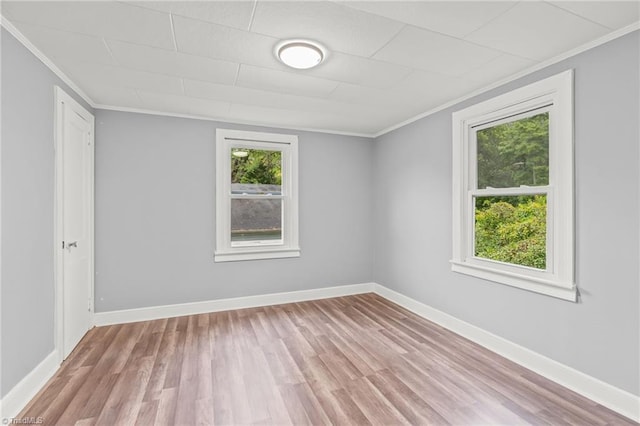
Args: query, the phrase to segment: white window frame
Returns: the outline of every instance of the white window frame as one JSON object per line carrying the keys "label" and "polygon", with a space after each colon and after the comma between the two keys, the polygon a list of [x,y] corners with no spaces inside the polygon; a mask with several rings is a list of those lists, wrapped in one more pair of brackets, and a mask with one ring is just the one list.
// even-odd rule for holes
{"label": "white window frame", "polygon": [[[573,69],[512,91],[453,113],[452,117],[453,131],[453,254],[451,262],[452,271],[575,302],[577,298],[577,289],[574,276],[574,234],[573,85]],[[547,258],[545,270],[512,264],[476,257],[474,237],[475,211],[473,200],[474,196],[521,195],[526,194],[547,194]],[[549,185],[514,188],[497,188],[477,189],[476,133],[479,129],[514,120],[514,116],[522,114],[518,119],[545,111],[549,111]]]}
{"label": "white window frame", "polygon": [[[298,236],[298,136],[292,135],[222,129],[217,129],[216,134],[216,248],[213,261],[220,262],[299,257],[300,251]],[[282,188],[281,195],[240,195],[231,193],[231,148],[238,148],[262,150],[279,150],[282,154]],[[266,241],[231,243],[231,198],[259,199],[265,197],[281,199],[283,204],[282,241]]]}

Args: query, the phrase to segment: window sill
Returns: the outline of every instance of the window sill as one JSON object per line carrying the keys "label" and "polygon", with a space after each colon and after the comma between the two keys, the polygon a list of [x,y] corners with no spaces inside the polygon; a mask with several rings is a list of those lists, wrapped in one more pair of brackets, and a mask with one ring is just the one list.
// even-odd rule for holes
{"label": "window sill", "polygon": [[275,249],[263,247],[251,247],[250,249],[246,249],[226,251],[216,251],[214,257],[214,262],[231,262],[236,261],[259,260],[269,259],[288,258],[300,257],[302,251],[298,248],[284,248],[280,247]]}
{"label": "window sill", "polygon": [[577,290],[576,286],[572,284],[567,286],[551,281],[519,274],[486,267],[454,260],[451,260],[451,271],[511,286],[546,295],[573,302],[577,302]]}

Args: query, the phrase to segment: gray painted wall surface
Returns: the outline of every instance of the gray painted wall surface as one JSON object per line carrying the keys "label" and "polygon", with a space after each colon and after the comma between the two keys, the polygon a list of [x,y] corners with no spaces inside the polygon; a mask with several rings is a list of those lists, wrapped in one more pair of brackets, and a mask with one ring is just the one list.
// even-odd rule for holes
{"label": "gray painted wall surface", "polygon": [[[374,280],[399,292],[634,394],[640,394],[639,348],[640,322],[639,264],[639,81],[639,33],[635,32],[401,128],[376,140],[374,151],[374,186],[378,195],[374,200],[374,227],[376,236],[374,260]],[[575,68],[575,166],[576,174],[577,280],[582,296],[582,303],[576,304],[451,272],[451,183],[452,179],[451,112],[570,68]]]}
{"label": "gray painted wall surface", "polygon": [[4,396],[14,386],[54,349],[54,281],[53,238],[54,160],[54,85],[58,85],[82,103],[85,108],[92,110],[20,43],[2,28],[1,39],[2,140],[1,153],[2,256],[1,279],[1,368],[2,375],[0,395]]}
{"label": "gray painted wall surface", "polygon": [[[259,128],[214,122],[98,110],[96,116],[96,312],[310,289],[372,281],[372,236],[372,143],[370,139],[285,130]],[[215,217],[214,202],[215,129],[219,127],[299,134],[300,241],[302,252],[301,258],[218,263],[213,262],[215,241],[214,226]]]}

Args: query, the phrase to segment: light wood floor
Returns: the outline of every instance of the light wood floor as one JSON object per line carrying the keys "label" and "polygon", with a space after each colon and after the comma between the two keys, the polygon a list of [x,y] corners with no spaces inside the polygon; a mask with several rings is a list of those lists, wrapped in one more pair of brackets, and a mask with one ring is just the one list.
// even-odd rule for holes
{"label": "light wood floor", "polygon": [[190,316],[92,329],[64,364],[59,372],[22,412],[20,417],[43,417],[46,424],[75,425],[127,425],[266,424],[270,425],[341,424],[347,425],[374,424],[466,425],[487,424],[615,425],[634,424],[627,419],[411,313],[376,295],[367,294],[325,300]]}

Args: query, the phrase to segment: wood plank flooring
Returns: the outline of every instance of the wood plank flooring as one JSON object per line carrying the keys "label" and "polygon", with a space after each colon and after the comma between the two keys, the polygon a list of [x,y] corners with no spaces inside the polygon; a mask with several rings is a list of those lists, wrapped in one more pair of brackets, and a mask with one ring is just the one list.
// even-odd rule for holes
{"label": "wood plank flooring", "polygon": [[247,424],[286,425],[290,424],[385,425],[407,424],[422,425],[536,424],[541,425],[630,425],[635,423],[469,341],[411,313],[374,294],[361,295],[112,326],[92,329],[45,387],[18,417],[42,417],[49,425],[242,425]]}

